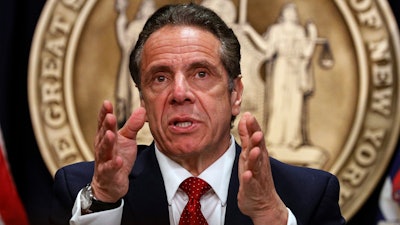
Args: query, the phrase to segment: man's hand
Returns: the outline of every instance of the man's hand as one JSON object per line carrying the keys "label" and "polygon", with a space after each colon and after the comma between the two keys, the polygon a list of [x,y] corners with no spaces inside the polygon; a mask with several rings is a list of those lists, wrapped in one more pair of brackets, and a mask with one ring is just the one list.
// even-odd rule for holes
{"label": "man's hand", "polygon": [[104,101],[98,116],[98,125],[95,143],[95,166],[94,175],[91,183],[95,197],[100,200],[106,202],[116,202],[127,193],[129,185],[128,177],[136,159],[137,151],[137,145],[136,138],[138,131],[144,126],[146,112],[144,108],[139,108],[133,112],[128,120],[122,128],[117,132],[117,121],[116,117],[113,113],[113,107],[110,101]]}
{"label": "man's hand", "polygon": [[264,136],[259,125],[254,116],[247,112],[245,112],[239,122],[238,129],[242,147],[242,151],[239,160],[239,177],[240,185],[238,195],[238,206],[242,212],[252,218],[254,224],[271,224],[278,225],[287,223],[288,212],[286,207],[278,195],[275,188],[272,176],[270,165],[268,152],[265,145]]}

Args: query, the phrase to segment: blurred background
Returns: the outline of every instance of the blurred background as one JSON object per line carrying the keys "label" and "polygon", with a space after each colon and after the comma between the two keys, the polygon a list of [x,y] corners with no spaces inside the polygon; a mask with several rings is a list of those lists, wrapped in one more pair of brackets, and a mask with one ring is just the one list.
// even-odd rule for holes
{"label": "blurred background", "polygon": [[[20,217],[26,217],[30,225],[47,225],[45,216],[48,209],[53,180],[41,156],[33,131],[29,111],[27,87],[28,62],[32,38],[34,33],[36,24],[40,16],[42,9],[46,2],[45,0],[33,0],[25,1],[3,0],[0,4],[1,27],[0,70],[0,122],[4,144],[2,148],[6,153],[12,180],[16,191],[14,201],[10,203],[3,200],[4,196],[11,195],[13,186],[6,186],[1,177],[6,175],[2,171],[0,177],[0,215],[5,218],[4,213],[13,206],[17,205],[17,211],[7,212],[15,215],[19,213]],[[379,217],[378,199],[386,176],[384,176],[360,210],[347,223],[351,225],[376,225]],[[398,145],[392,161],[387,166],[387,173],[392,172],[396,165],[400,165],[399,160],[395,161],[395,156],[400,159],[400,146]],[[398,0],[388,0],[393,12],[399,26],[400,9]],[[27,224],[23,222],[13,222],[5,225]],[[15,201],[21,201],[20,209]],[[1,166],[2,162],[0,159],[0,171],[5,168]]]}

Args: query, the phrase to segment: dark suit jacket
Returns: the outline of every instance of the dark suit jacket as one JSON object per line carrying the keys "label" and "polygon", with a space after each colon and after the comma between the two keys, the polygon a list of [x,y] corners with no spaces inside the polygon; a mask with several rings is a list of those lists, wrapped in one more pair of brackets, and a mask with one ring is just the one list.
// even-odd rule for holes
{"label": "dark suit jacket", "polygon": [[[311,224],[316,225],[331,225],[346,224],[338,205],[339,191],[339,184],[337,178],[330,173],[319,170],[288,165],[271,158],[271,167],[276,188],[279,195],[286,205],[295,215],[299,225]],[[128,193],[124,198],[125,202],[123,212],[122,224],[147,225],[160,225],[169,224],[168,204],[164,184],[159,165],[156,159],[154,144],[147,146],[140,146],[137,159],[130,175],[130,185]],[[81,162],[61,168],[56,172],[54,184],[54,197],[51,203],[50,219],[53,224],[68,224],[75,199],[78,193],[86,184],[90,182],[93,174],[94,162]],[[237,205],[237,194],[239,186],[238,175],[238,157],[241,150],[240,146],[236,144],[236,155],[229,186],[225,225],[242,225],[253,224],[249,218],[241,213]]]}

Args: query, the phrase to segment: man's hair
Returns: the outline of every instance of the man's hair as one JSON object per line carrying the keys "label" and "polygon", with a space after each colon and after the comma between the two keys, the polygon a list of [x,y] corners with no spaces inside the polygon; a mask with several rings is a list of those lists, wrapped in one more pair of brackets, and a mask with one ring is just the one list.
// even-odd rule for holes
{"label": "man's hair", "polygon": [[201,28],[212,33],[221,43],[220,55],[222,63],[229,76],[229,91],[232,91],[233,87],[233,80],[241,74],[240,61],[240,45],[238,39],[234,33],[217,14],[210,9],[194,3],[187,3],[185,4],[174,4],[166,5],[158,9],[146,22],[141,32],[134,48],[130,56],[130,62],[129,67],[131,75],[140,92],[141,90],[141,76],[140,72],[141,58],[144,45],[150,35],[166,25],[179,26],[192,26]]}

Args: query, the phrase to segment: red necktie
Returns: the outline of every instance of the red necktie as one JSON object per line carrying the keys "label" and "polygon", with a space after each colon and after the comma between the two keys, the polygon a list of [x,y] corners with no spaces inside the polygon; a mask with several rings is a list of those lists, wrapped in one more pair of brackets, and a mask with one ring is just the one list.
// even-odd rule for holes
{"label": "red necktie", "polygon": [[209,225],[201,212],[200,199],[202,195],[208,191],[212,187],[208,183],[201,179],[196,177],[190,177],[185,180],[181,183],[180,187],[189,197],[188,203],[186,205],[182,213],[180,218],[179,225]]}

